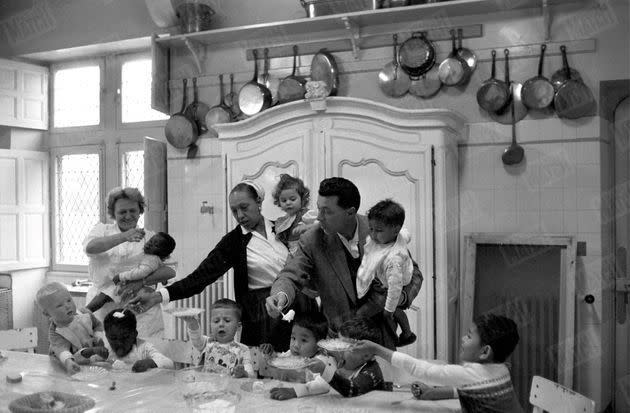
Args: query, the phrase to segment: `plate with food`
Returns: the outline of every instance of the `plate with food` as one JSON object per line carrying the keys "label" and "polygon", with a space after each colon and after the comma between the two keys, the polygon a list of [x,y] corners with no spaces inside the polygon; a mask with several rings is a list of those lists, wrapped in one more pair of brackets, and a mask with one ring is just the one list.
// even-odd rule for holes
{"label": "plate with food", "polygon": [[328,339],[321,340],[317,343],[319,347],[329,352],[342,352],[350,349],[354,345],[354,341],[347,340],[338,338],[334,338]]}
{"label": "plate with food", "polygon": [[284,357],[276,357],[271,359],[266,363],[269,365],[281,369],[290,370],[294,370],[306,368],[309,364],[309,359],[307,358],[295,356],[286,356]]}
{"label": "plate with food", "polygon": [[109,372],[105,368],[98,366],[81,366],[81,370],[70,377],[75,380],[89,382],[93,382],[105,379],[109,376]]}
{"label": "plate with food", "polygon": [[204,309],[200,308],[190,307],[179,307],[175,308],[166,309],[163,311],[175,317],[195,317],[203,313]]}

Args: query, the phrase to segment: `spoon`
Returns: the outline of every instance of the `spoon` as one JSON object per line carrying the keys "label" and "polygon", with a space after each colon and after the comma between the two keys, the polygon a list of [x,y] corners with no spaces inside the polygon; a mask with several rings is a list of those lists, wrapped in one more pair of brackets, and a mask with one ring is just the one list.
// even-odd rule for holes
{"label": "spoon", "polygon": [[524,156],[524,150],[521,146],[517,144],[516,140],[515,119],[514,106],[512,103],[511,107],[512,127],[512,142],[510,146],[506,148],[502,156],[502,160],[505,165],[514,165],[519,163],[523,160]]}

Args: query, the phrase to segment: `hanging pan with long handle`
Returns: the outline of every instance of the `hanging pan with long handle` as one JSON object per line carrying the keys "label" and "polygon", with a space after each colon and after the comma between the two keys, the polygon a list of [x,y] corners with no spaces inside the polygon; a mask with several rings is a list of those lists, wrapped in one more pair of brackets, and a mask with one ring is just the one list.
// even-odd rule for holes
{"label": "hanging pan with long handle", "polygon": [[495,77],[496,71],[496,51],[492,49],[491,56],[492,54],[491,77],[483,82],[477,92],[477,102],[481,108],[489,112],[494,112],[504,107],[508,102],[510,94],[510,90],[509,85]]}
{"label": "hanging pan with long handle", "polygon": [[442,83],[448,86],[454,86],[462,83],[467,75],[469,69],[467,63],[458,55],[456,43],[456,36],[454,30],[450,30],[452,45],[452,50],[448,57],[443,61],[441,63],[438,70],[439,77]]}
{"label": "hanging pan with long handle", "polygon": [[195,76],[192,80],[193,86],[193,102],[189,105],[187,107],[185,111],[186,115],[189,119],[193,119],[197,125],[198,130],[200,134],[207,131],[208,129],[205,122],[205,118],[210,108],[207,104],[199,101],[198,96],[197,79]]}
{"label": "hanging pan with long handle", "polygon": [[263,85],[268,88],[271,93],[272,97],[272,106],[278,103],[278,91],[281,81],[280,79],[274,76],[269,73],[269,49],[265,47],[264,52],[263,62],[264,64],[263,69],[263,73],[259,81]]}
{"label": "hanging pan with long handle", "polygon": [[400,97],[406,94],[411,83],[410,77],[402,70],[398,62],[398,55],[397,46],[398,34],[393,34],[393,60],[385,65],[378,74],[378,81],[381,91],[386,95],[392,97]]}
{"label": "hanging pan with long handle", "polygon": [[293,66],[292,73],[281,81],[278,87],[278,103],[281,104],[303,99],[306,92],[305,86],[306,82],[305,78],[297,75],[297,65],[298,45],[293,45]]}
{"label": "hanging pan with long handle", "polygon": [[521,94],[522,94],[523,103],[530,109],[536,109],[540,110],[549,107],[553,102],[555,91],[551,81],[542,75],[543,68],[544,54],[546,49],[546,45],[542,43],[541,48],[540,57],[538,67],[538,75],[527,80],[523,85]]}
{"label": "hanging pan with long handle", "polygon": [[466,63],[465,70],[465,76],[459,84],[466,84],[469,80],[477,66],[477,58],[474,52],[469,49],[462,46],[463,32],[463,28],[458,28],[457,33],[458,43],[457,54],[460,59]]}
{"label": "hanging pan with long handle", "polygon": [[424,32],[414,32],[411,37],[404,41],[398,52],[398,60],[402,70],[412,78],[418,78],[431,69],[435,62],[435,49],[432,43],[426,37]]}
{"label": "hanging pan with long handle", "polygon": [[566,55],[566,48],[563,44],[560,49],[562,54],[564,69],[566,73],[567,80],[558,89],[555,94],[554,101],[554,107],[558,116],[562,118],[575,119],[594,114],[596,103],[593,95],[591,91],[582,81],[571,78],[571,74]]}
{"label": "hanging pan with long handle", "polygon": [[512,126],[512,141],[510,146],[506,148],[502,156],[502,161],[504,164],[509,166],[519,164],[523,160],[524,156],[524,151],[523,147],[518,144],[516,140],[516,129],[515,110],[513,104],[510,109],[510,113],[512,120],[511,124]]}
{"label": "hanging pan with long handle", "polygon": [[271,92],[263,85],[258,82],[258,67],[257,63],[258,57],[257,50],[253,49],[254,65],[254,74],[252,80],[241,87],[238,96],[238,102],[240,109],[245,116],[252,116],[270,107],[272,102]]}
{"label": "hanging pan with long handle", "polygon": [[517,122],[523,119],[528,113],[528,108],[523,103],[521,94],[522,84],[517,82],[511,82],[509,75],[509,49],[504,49],[505,61],[505,83],[509,85],[511,91],[507,104],[497,112],[489,112],[492,119],[502,124],[511,124],[512,122],[511,110],[512,104],[514,107],[514,122]]}
{"label": "hanging pan with long handle", "polygon": [[210,108],[206,115],[205,120],[209,132],[213,134],[214,136],[218,136],[216,131],[214,129],[214,125],[222,123],[230,123],[232,120],[232,113],[230,109],[225,102],[224,95],[223,74],[219,74],[220,96],[220,103]]}
{"label": "hanging pan with long handle", "polygon": [[232,114],[232,118],[236,120],[241,113],[240,109],[238,105],[238,94],[234,90],[234,75],[232,72],[230,75],[230,91],[225,97],[225,104],[229,107]]}
{"label": "hanging pan with long handle", "polygon": [[187,106],[187,79],[183,79],[183,93],[181,110],[170,117],[165,127],[165,135],[168,142],[173,146],[179,149],[183,149],[188,148],[187,158],[193,158],[196,154],[198,149],[195,143],[196,143],[198,136],[198,131],[197,126],[193,119],[188,118],[185,113]]}
{"label": "hanging pan with long handle", "polygon": [[[575,80],[582,81],[581,74],[577,70],[573,68],[569,68],[568,73],[566,69],[563,64],[563,67],[554,72],[551,77],[550,80],[553,85],[555,90],[557,91],[559,87],[563,84],[570,78]],[[566,48],[563,44],[560,49],[562,53],[562,47],[565,47],[565,54],[566,52]]]}

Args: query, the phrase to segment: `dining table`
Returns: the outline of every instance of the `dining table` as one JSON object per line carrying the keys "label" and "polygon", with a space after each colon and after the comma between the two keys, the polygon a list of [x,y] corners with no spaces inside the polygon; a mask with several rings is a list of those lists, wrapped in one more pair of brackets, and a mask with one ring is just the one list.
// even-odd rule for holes
{"label": "dining table", "polygon": [[[153,369],[140,373],[134,373],[129,370],[99,369],[101,375],[87,379],[68,375],[56,359],[47,355],[13,351],[2,351],[3,356],[0,360],[0,412],[8,412],[11,401],[33,393],[44,392],[59,392],[90,397],[96,402],[89,412],[206,412],[283,413],[287,412],[314,413],[422,412],[433,413],[461,412],[459,400],[424,401],[413,398],[408,386],[392,391],[373,391],[357,397],[345,398],[332,389],[326,394],[280,401],[271,399],[267,390],[260,391],[260,380],[256,387],[252,378],[235,379],[227,376],[225,389],[232,397],[232,405],[220,405],[192,406],[184,399],[181,384],[177,378],[178,370]],[[9,382],[9,377],[19,379],[17,383]]]}

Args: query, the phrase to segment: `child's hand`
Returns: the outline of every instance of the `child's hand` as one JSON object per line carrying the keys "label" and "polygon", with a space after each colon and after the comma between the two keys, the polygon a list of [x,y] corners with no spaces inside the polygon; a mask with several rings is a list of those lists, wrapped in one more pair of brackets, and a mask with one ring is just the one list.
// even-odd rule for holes
{"label": "child's hand", "polygon": [[243,378],[248,377],[248,375],[243,365],[242,364],[238,364],[234,366],[232,375],[233,375],[234,378]]}
{"label": "child's hand", "polygon": [[325,369],[326,365],[322,360],[315,358],[313,358],[309,363],[308,367],[307,368],[314,373],[322,374]]}
{"label": "child's hand", "polygon": [[157,368],[157,365],[154,360],[150,359],[142,359],[144,360],[139,360],[134,363],[132,367],[132,371],[135,372],[143,372],[149,369],[153,368]]}
{"label": "child's hand", "polygon": [[287,388],[281,387],[279,388],[272,388],[270,391],[270,396],[272,399],[279,400],[285,400],[298,397],[294,389],[292,388]]}
{"label": "child's hand", "polygon": [[411,386],[411,390],[414,397],[418,399],[423,399],[422,395],[428,390],[432,388],[431,387],[421,382],[413,382]]}
{"label": "child's hand", "polygon": [[198,330],[200,329],[200,325],[198,320],[196,316],[185,316],[181,317],[183,320],[187,325],[190,330]]}
{"label": "child's hand", "polygon": [[69,374],[71,375],[76,373],[80,371],[81,369],[74,359],[70,358],[67,358],[64,363],[64,367],[68,373]]}
{"label": "child's hand", "polygon": [[273,355],[274,351],[273,346],[269,343],[264,343],[260,345],[259,348],[262,354],[266,356],[270,356]]}

